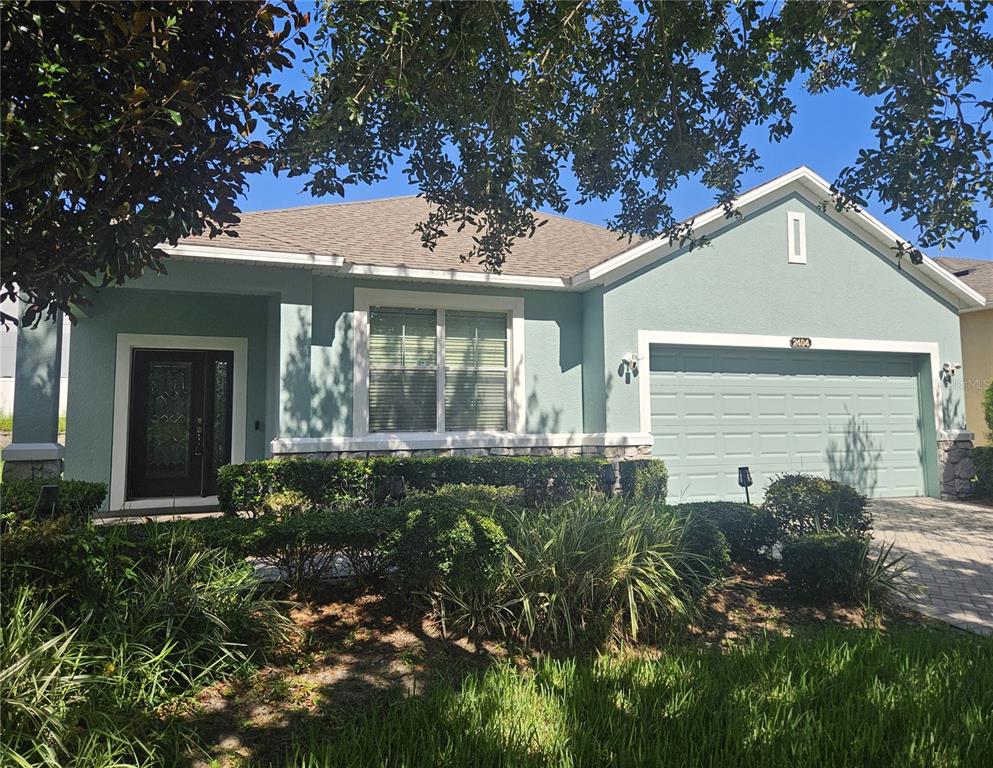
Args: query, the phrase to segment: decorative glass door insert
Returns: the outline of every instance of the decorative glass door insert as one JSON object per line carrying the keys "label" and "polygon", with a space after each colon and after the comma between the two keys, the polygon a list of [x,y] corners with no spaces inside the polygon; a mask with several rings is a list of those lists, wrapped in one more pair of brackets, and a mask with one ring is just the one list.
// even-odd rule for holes
{"label": "decorative glass door insert", "polygon": [[215,494],[217,469],[230,461],[231,439],[231,392],[233,352],[194,350],[133,350],[130,395],[127,488],[127,499],[180,496],[207,496]]}

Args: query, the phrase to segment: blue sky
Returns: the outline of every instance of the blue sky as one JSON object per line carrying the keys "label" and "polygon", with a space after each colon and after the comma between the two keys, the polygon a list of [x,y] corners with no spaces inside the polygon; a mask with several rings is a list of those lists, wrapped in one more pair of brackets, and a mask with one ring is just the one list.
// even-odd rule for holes
{"label": "blue sky", "polygon": [[[743,189],[757,185],[801,165],[806,165],[829,181],[833,181],[841,169],[854,161],[860,148],[874,145],[874,137],[870,129],[874,105],[868,98],[845,91],[810,96],[798,85],[793,88],[792,96],[797,106],[792,136],[778,144],[770,142],[764,130],[756,130],[751,136],[752,143],[760,153],[763,170],[747,174],[743,179]],[[252,177],[249,190],[241,201],[242,210],[249,211],[305,205],[321,202],[341,202],[342,198],[331,196],[317,198],[302,190],[305,178],[275,177],[270,171]],[[374,184],[346,188],[345,202],[417,193],[417,189],[408,184],[399,165],[393,168],[387,179]],[[689,181],[671,193],[671,201],[678,216],[685,218],[714,205],[713,194],[701,185]],[[931,249],[928,255],[993,259],[993,234],[987,233],[977,242],[967,236],[962,242],[943,252]],[[596,201],[583,206],[573,205],[566,214],[570,217],[601,225],[617,210],[619,202],[615,199],[602,202]],[[899,234],[913,241],[914,231],[910,222],[903,222],[898,213],[885,214],[881,206],[870,200],[869,211]],[[284,90],[307,88],[306,73],[301,69],[283,73],[280,79]],[[993,222],[993,211],[983,205],[984,218]]]}

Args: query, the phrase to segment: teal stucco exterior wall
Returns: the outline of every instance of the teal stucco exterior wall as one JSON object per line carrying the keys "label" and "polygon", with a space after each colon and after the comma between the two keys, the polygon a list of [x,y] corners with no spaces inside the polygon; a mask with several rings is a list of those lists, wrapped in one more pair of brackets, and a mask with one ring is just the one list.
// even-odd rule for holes
{"label": "teal stucco exterior wall", "polygon": [[334,277],[315,277],[313,287],[313,345],[311,350],[312,390],[310,436],[350,436],[352,428],[352,316],[355,288],[366,288],[480,295],[502,295],[524,298],[526,428],[528,432],[583,432],[582,329],[582,295],[543,291],[502,291],[483,288],[377,280],[365,280]]}
{"label": "teal stucco exterior wall", "polygon": [[67,477],[110,483],[117,333],[166,335],[243,337],[248,339],[248,380],[246,422],[240,427],[246,431],[246,459],[256,459],[265,456],[265,388],[266,354],[265,301],[263,297],[210,294],[169,293],[161,291],[105,290],[73,331],[70,359],[65,472]]}
{"label": "teal stucco exterior wall", "polygon": [[583,295],[540,291],[495,291],[484,288],[322,276],[300,269],[233,264],[174,261],[165,275],[150,274],[121,288],[106,288],[94,294],[92,306],[74,329],[70,366],[70,385],[66,463],[66,476],[107,482],[110,476],[116,336],[121,333],[248,337],[249,343],[246,454],[249,459],[264,457],[273,437],[348,437],[352,430],[352,316],[355,287],[487,295],[499,294],[524,298],[526,427],[529,432],[583,432]]}
{"label": "teal stucco exterior wall", "polygon": [[[729,225],[711,238],[710,244],[690,251],[687,247],[605,287],[603,295],[604,358],[605,364],[604,406],[606,429],[612,432],[638,432],[640,423],[638,383],[636,377],[625,378],[616,368],[625,352],[637,352],[638,330],[775,335],[929,342],[939,343],[941,360],[962,361],[957,310],[892,263],[885,255],[826,216],[802,196],[792,195]],[[805,213],[807,264],[789,264],[787,252],[787,211]],[[962,377],[956,377],[941,394],[946,429],[964,428]]]}

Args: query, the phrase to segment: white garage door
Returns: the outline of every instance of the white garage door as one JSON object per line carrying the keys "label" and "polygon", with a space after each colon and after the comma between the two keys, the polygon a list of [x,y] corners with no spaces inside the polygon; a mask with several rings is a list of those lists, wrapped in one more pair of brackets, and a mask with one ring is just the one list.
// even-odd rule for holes
{"label": "white garage door", "polygon": [[657,345],[650,350],[651,429],[655,438],[654,453],[665,460],[670,470],[669,498],[674,502],[710,499],[744,499],[744,492],[737,484],[737,467],[749,465],[754,481],[752,497],[755,501],[772,478],[783,472],[805,472],[849,482],[869,495],[884,497],[925,495],[925,478],[917,359],[911,355],[803,350],[773,350]]}

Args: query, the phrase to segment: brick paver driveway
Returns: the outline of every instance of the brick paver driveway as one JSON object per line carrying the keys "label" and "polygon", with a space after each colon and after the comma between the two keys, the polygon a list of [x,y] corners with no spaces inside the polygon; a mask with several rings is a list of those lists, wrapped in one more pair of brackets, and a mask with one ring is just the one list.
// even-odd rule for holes
{"label": "brick paver driveway", "polygon": [[926,588],[927,594],[915,600],[914,607],[920,612],[958,627],[983,634],[993,634],[993,507],[925,498],[875,500],[872,505],[875,517],[874,534],[877,540],[895,542],[895,548],[906,554],[912,579]]}

